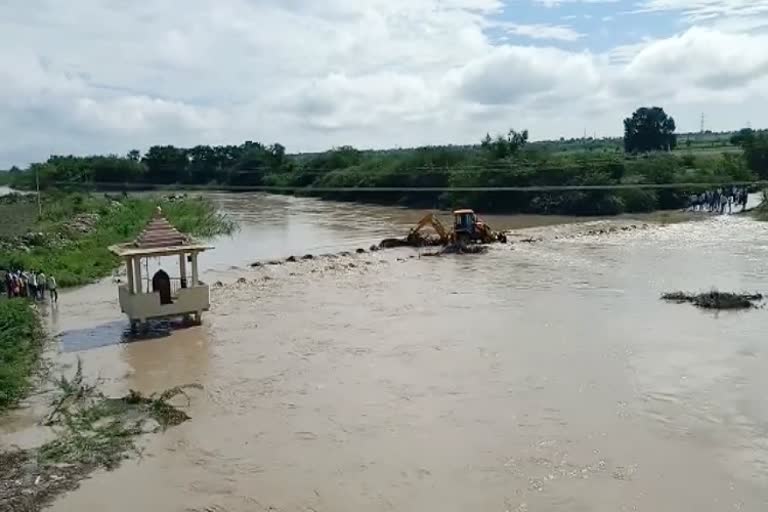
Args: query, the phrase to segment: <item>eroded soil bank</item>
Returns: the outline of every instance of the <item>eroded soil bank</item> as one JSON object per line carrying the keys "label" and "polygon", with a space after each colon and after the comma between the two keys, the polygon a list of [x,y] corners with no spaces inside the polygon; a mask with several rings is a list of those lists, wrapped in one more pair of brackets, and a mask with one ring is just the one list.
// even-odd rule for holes
{"label": "eroded soil bank", "polygon": [[[134,343],[120,343],[124,327],[110,281],[68,293],[48,319],[59,333],[60,365],[82,358],[86,370],[105,379],[105,393],[120,394],[131,388],[150,394],[184,382],[204,386],[187,411],[193,419],[161,435],[145,437],[142,458],[128,460],[115,472],[98,472],[53,505],[52,510],[324,510],[594,510],[764,510],[768,503],[768,451],[762,427],[768,420],[766,399],[768,351],[763,340],[768,320],[763,311],[710,314],[694,308],[671,307],[658,299],[662,291],[680,289],[767,290],[768,226],[742,218],[715,218],[692,223],[624,230],[624,221],[533,228],[517,232],[515,244],[491,246],[487,254],[423,258],[412,248],[355,255],[354,249],[395,234],[400,210],[346,208],[329,217],[324,205],[289,203],[268,219],[251,208],[229,208],[250,221],[237,241],[216,243],[241,260],[227,260],[223,252],[211,254],[204,279],[223,283],[212,291],[213,307],[203,325]],[[349,256],[249,268],[251,261],[352,249]],[[35,442],[22,414],[3,425],[2,444]],[[297,243],[305,232],[311,242]]]}

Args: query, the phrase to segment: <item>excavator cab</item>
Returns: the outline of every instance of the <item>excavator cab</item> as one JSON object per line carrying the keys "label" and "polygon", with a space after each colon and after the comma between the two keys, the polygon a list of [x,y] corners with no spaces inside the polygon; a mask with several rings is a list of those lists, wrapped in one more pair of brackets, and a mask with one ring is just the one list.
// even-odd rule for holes
{"label": "excavator cab", "polygon": [[474,239],[478,237],[478,219],[473,210],[467,209],[453,211],[454,217],[454,231],[457,237],[457,238],[466,237],[470,239]]}

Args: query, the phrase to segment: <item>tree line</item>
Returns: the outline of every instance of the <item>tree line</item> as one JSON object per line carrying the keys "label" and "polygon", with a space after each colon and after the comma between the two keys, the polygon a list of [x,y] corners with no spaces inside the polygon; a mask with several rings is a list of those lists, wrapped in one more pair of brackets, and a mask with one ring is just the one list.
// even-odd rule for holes
{"label": "tree line", "polygon": [[53,156],[24,170],[12,169],[11,180],[15,186],[32,187],[36,177],[42,187],[65,184],[155,185],[266,186],[284,187],[295,192],[333,199],[428,207],[468,206],[485,211],[598,215],[681,207],[691,190],[646,190],[542,192],[459,192],[315,190],[349,188],[419,188],[564,186],[691,182],[722,183],[753,180],[756,176],[768,178],[768,134],[742,130],[731,142],[743,150],[739,153],[703,154],[677,149],[676,123],[660,107],[639,108],[624,121],[623,153],[605,147],[594,151],[571,152],[559,151],[556,143],[530,143],[527,129],[494,136],[488,134],[474,146],[433,146],[401,150],[367,151],[344,145],[322,153],[289,155],[281,144],[265,144],[249,141],[239,145],[180,147],[169,145],[152,146],[143,154],[134,150],[123,156]]}

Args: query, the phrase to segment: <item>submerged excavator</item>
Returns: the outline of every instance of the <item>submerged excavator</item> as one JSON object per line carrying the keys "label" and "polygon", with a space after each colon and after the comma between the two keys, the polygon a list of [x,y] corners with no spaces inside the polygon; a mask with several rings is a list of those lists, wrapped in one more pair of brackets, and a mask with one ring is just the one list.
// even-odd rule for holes
{"label": "submerged excavator", "polygon": [[[409,233],[406,239],[408,245],[418,246],[425,245],[445,245],[454,244],[467,245],[474,242],[486,244],[496,242],[506,243],[507,239],[505,233],[495,232],[470,209],[460,209],[453,211],[454,220],[453,229],[449,231],[437,217],[431,213],[422,218]],[[431,239],[423,235],[420,231],[429,225],[437,234],[438,239]]]}

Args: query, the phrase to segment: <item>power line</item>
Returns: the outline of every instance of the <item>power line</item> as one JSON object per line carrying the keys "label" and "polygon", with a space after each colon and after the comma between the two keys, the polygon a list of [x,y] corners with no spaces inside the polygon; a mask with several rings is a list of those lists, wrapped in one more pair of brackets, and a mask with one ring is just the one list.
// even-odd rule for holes
{"label": "power line", "polygon": [[159,184],[137,183],[92,182],[87,183],[53,182],[55,186],[75,188],[98,188],[115,190],[128,189],[132,188],[136,190],[175,190],[246,191],[322,193],[327,192],[546,192],[591,191],[645,189],[649,190],[672,189],[699,189],[715,187],[734,186],[747,187],[768,185],[768,181],[740,181],[738,182],[693,183],[635,184],[575,185],[562,185],[477,187],[471,186],[447,187],[323,187],[289,186],[251,185],[214,185]]}

